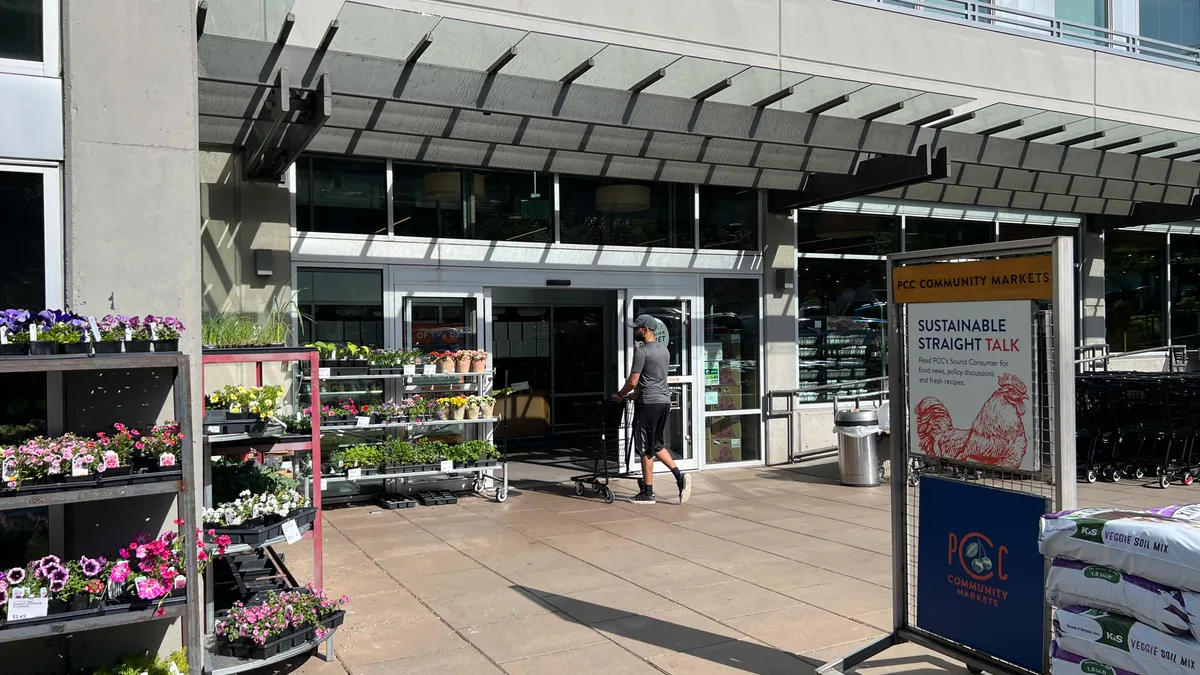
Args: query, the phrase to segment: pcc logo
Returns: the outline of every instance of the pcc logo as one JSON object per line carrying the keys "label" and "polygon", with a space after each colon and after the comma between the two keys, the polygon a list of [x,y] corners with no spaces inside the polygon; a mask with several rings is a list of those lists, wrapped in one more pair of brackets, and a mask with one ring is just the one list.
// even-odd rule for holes
{"label": "pcc logo", "polygon": [[1005,545],[998,545],[982,532],[972,532],[961,536],[954,533],[948,535],[947,557],[948,573],[947,582],[956,587],[956,595],[987,605],[998,607],[1007,597],[1008,593],[999,584],[1008,580],[1004,564],[1009,551]]}

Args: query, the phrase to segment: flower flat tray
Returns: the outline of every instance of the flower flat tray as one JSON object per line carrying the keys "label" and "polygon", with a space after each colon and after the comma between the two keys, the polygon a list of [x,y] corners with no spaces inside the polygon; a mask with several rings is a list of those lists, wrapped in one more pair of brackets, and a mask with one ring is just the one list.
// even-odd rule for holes
{"label": "flower flat tray", "polygon": [[264,433],[268,426],[266,421],[260,420],[222,420],[218,421],[206,421],[204,424],[204,435],[246,434]]}
{"label": "flower flat tray", "polygon": [[400,495],[387,495],[379,497],[379,504],[384,508],[390,510],[395,510],[407,508],[412,508],[418,505],[416,500]]}
{"label": "flower flat tray", "polygon": [[439,491],[424,492],[418,493],[418,498],[423,505],[428,506],[433,506],[457,504],[458,500],[454,493],[446,490],[437,490]]}
{"label": "flower flat tray", "polygon": [[182,478],[182,471],[179,467],[166,470],[141,472],[114,476],[94,476],[86,480],[68,482],[30,485],[23,485],[17,489],[0,488],[0,499],[35,494],[54,493],[67,491],[93,489],[99,487],[111,487],[138,484],[177,481]]}
{"label": "flower flat tray", "polygon": [[222,535],[228,535],[231,541],[231,545],[244,545],[256,548],[264,545],[269,541],[283,536],[283,524],[289,520],[294,520],[299,529],[314,523],[318,510],[314,507],[306,507],[291,511],[288,518],[277,523],[248,528],[243,527],[235,528],[205,528],[206,532],[211,529],[214,533],[208,536],[212,538]]}
{"label": "flower flat tray", "polygon": [[[158,601],[148,601],[138,600],[134,602],[122,602],[79,610],[50,613],[43,617],[19,620],[10,622],[0,619],[0,631],[11,629],[55,623],[60,623],[97,616],[130,612],[154,611],[158,606]],[[174,592],[182,594],[166,598],[162,603],[163,607],[187,603],[186,593],[181,589]]]}
{"label": "flower flat tray", "polygon": [[345,618],[345,611],[341,610],[321,621],[317,627],[296,628],[292,633],[283,635],[262,645],[240,642],[229,642],[217,639],[215,648],[218,655],[253,660],[265,660],[311,643],[315,645],[317,641],[316,632],[318,627],[333,631],[343,623]]}
{"label": "flower flat tray", "polygon": [[413,464],[409,465],[386,465],[379,467],[379,473],[390,474],[419,473],[424,472],[437,471],[441,469],[441,464]]}

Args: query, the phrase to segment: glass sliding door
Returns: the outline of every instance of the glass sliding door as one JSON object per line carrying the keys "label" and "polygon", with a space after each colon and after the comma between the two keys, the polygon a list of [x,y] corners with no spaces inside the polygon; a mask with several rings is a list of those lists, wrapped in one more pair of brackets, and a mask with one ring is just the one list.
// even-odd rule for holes
{"label": "glass sliding door", "polygon": [[[693,441],[693,430],[696,419],[695,393],[697,376],[693,358],[695,351],[692,314],[693,299],[681,297],[653,297],[630,291],[624,326],[620,327],[627,345],[627,363],[632,363],[633,351],[632,329],[628,325],[637,315],[648,314],[659,320],[660,326],[656,333],[656,341],[666,341],[670,358],[668,370],[668,382],[671,398],[671,408],[664,437],[666,446],[681,469],[688,470],[698,468]],[[656,462],[656,471],[666,471],[665,467]],[[622,381],[628,370],[627,366]]]}
{"label": "glass sliding door", "polygon": [[705,464],[709,466],[731,463],[761,461],[763,456],[760,435],[761,418],[760,389],[761,374],[759,369],[760,341],[759,333],[761,296],[758,279],[709,278],[704,280],[703,325]]}

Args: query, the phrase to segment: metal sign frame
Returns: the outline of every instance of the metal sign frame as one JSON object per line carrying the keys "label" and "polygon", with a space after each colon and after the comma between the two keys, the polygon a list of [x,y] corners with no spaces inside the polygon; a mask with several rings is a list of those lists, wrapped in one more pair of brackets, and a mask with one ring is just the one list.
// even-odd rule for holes
{"label": "metal sign frame", "polygon": [[[892,301],[893,275],[898,267],[1044,254],[1050,254],[1053,276],[1049,310],[1037,311],[1032,319],[1037,330],[1035,372],[1041,364],[1044,379],[1038,382],[1034,419],[1038,419],[1042,457],[1050,463],[1049,471],[1018,476],[1009,470],[998,487],[1015,488],[1018,483],[1038,483],[1047,493],[1053,512],[1076,507],[1076,476],[1074,395],[1074,253],[1070,237],[1055,237],[1011,242],[993,243],[888,255],[888,323],[890,408],[892,435],[891,452],[891,521],[893,576],[893,628],[890,634],[819,668],[818,673],[841,673],[896,645],[909,641],[966,664],[973,672],[987,671],[996,675],[1030,675],[1030,671],[993,656],[915,626],[915,596],[910,594],[910,573],[915,577],[917,562],[913,544],[920,523],[910,505],[909,491],[918,484],[920,474],[914,473],[910,452],[905,305]],[[1044,613],[1046,647],[1049,642],[1049,610]]]}

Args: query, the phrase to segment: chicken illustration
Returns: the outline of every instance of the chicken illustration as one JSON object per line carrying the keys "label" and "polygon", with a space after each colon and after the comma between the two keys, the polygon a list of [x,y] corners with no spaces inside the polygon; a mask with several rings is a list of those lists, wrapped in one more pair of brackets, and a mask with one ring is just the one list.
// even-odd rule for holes
{"label": "chicken illustration", "polygon": [[1024,419],[1028,395],[1025,383],[1009,372],[998,377],[999,386],[983,406],[969,429],[956,428],[948,410],[938,398],[930,396],[923,399],[916,405],[917,431],[921,452],[927,455],[1005,468],[1016,468],[1021,465],[1027,450],[1027,439]]}

